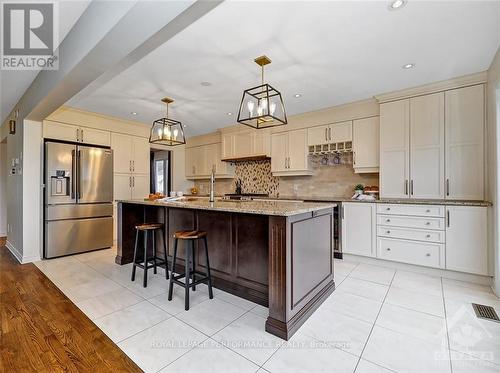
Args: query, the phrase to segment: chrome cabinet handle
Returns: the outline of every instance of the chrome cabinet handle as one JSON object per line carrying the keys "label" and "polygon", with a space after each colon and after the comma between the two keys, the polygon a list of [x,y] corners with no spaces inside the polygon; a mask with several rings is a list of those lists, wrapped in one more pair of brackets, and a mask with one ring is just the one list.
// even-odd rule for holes
{"label": "chrome cabinet handle", "polygon": [[332,140],[331,131],[331,126],[329,129],[329,140],[331,141]]}
{"label": "chrome cabinet handle", "polygon": [[405,183],[405,195],[408,195],[408,181],[406,178]]}
{"label": "chrome cabinet handle", "polygon": [[289,156],[288,158],[288,166],[289,170],[291,166],[291,160]]}
{"label": "chrome cabinet handle", "polygon": [[135,187],[135,177],[132,177],[132,187]]}
{"label": "chrome cabinet handle", "polygon": [[413,180],[414,179],[410,180],[410,195],[413,195],[414,193],[413,184]]}
{"label": "chrome cabinet handle", "polygon": [[353,152],[353,163],[355,166],[356,162],[356,152]]}
{"label": "chrome cabinet handle", "polygon": [[450,212],[451,211],[447,210],[447,227],[450,227]]}
{"label": "chrome cabinet handle", "polygon": [[132,160],[132,171],[135,172],[135,160]]}
{"label": "chrome cabinet handle", "polygon": [[450,184],[449,179],[446,179],[446,195],[449,196],[450,194]]}
{"label": "chrome cabinet handle", "polygon": [[80,129],[81,133],[80,140],[82,143],[84,140],[83,129]]}
{"label": "chrome cabinet handle", "polygon": [[325,128],[325,141],[328,141],[328,128]]}
{"label": "chrome cabinet handle", "polygon": [[129,177],[129,188],[133,187],[132,186],[132,177]]}
{"label": "chrome cabinet handle", "polygon": [[79,142],[79,129],[76,129],[76,141]]}

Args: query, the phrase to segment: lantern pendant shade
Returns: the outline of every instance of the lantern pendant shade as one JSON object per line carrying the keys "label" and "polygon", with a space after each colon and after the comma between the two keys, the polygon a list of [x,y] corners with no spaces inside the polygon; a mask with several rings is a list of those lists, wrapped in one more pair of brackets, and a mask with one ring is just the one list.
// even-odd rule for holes
{"label": "lantern pendant shade", "polygon": [[255,59],[255,61],[262,69],[262,84],[258,86],[245,90],[243,94],[239,109],[237,122],[253,128],[260,129],[279,126],[287,124],[287,118],[281,93],[270,85],[264,82],[264,65],[271,63],[271,60],[266,56],[262,56]]}
{"label": "lantern pendant shade", "polygon": [[163,118],[158,119],[153,122],[150,134],[149,141],[151,143],[164,145],[168,146],[172,146],[181,145],[186,143],[185,138],[183,127],[181,122],[168,118],[168,105],[174,101],[169,98],[165,98],[161,100],[167,104],[167,116]]}

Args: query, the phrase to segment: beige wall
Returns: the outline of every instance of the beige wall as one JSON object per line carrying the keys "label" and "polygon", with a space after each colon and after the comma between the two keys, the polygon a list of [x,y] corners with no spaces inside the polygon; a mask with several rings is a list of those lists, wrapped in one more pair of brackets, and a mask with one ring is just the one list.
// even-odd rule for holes
{"label": "beige wall", "polygon": [[493,285],[496,294],[500,296],[500,267],[499,220],[500,210],[498,204],[499,187],[500,185],[498,178],[500,177],[498,170],[500,150],[499,148],[500,140],[500,72],[500,47],[488,71],[487,92],[487,155],[487,186],[486,191],[487,199],[493,203],[493,207],[489,211],[489,237],[490,247],[493,247],[492,260],[494,264],[494,272],[495,276]]}
{"label": "beige wall", "polygon": [[7,161],[7,145],[5,141],[4,143],[0,143],[0,237],[5,237],[7,234],[7,197],[6,193],[7,173],[8,164]]}

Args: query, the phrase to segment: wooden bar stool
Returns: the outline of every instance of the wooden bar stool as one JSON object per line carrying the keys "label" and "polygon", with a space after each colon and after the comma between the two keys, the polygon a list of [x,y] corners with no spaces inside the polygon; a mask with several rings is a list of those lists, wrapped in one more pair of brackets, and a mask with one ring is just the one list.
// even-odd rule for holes
{"label": "wooden bar stool", "polygon": [[[148,269],[153,268],[156,275],[157,271],[157,265],[165,264],[166,279],[169,279],[167,257],[165,239],[163,233],[163,224],[159,223],[146,223],[135,226],[136,232],[134,252],[133,265],[131,280],[135,281],[136,266],[144,269],[143,283],[143,287],[147,287],[147,273]],[[164,259],[158,258],[156,255],[156,231],[160,231],[160,236],[162,237],[163,245]],[[143,233],[144,243],[144,254],[143,263],[137,262],[138,244],[140,231]],[[152,245],[153,255],[152,257],[148,257],[147,249],[148,237],[148,232],[151,232],[152,236]],[[149,264],[149,262],[153,262],[153,264]]]}
{"label": "wooden bar stool", "polygon": [[[207,233],[203,231],[179,231],[174,234],[174,252],[172,266],[172,271],[174,271],[177,257],[178,240],[184,240],[185,244],[185,272],[176,276],[172,273],[170,280],[168,298],[171,302],[173,293],[173,284],[175,283],[184,287],[185,291],[185,311],[189,310],[189,289],[192,288],[194,292],[196,289],[196,285],[203,282],[208,282],[209,298],[213,300],[212,282],[211,278],[209,260],[207,240]],[[196,247],[195,241],[203,238],[205,251],[206,261],[207,273],[196,271],[195,266],[196,265],[194,252]],[[196,275],[200,275],[204,277],[196,279]],[[184,278],[184,282],[179,281],[180,278]],[[192,269],[190,266],[190,261],[192,264]]]}

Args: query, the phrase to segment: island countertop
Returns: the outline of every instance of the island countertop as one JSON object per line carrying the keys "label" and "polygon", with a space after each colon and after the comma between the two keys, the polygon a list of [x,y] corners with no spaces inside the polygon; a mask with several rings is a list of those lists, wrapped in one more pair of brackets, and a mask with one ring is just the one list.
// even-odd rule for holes
{"label": "island countertop", "polygon": [[216,211],[275,216],[291,216],[336,207],[335,203],[312,202],[292,201],[268,201],[264,200],[254,201],[241,201],[225,200],[218,198],[213,202],[209,202],[207,198],[188,197],[180,200],[170,201],[128,200],[118,200],[117,202],[122,203],[139,204],[153,206],[163,206],[165,207]]}

